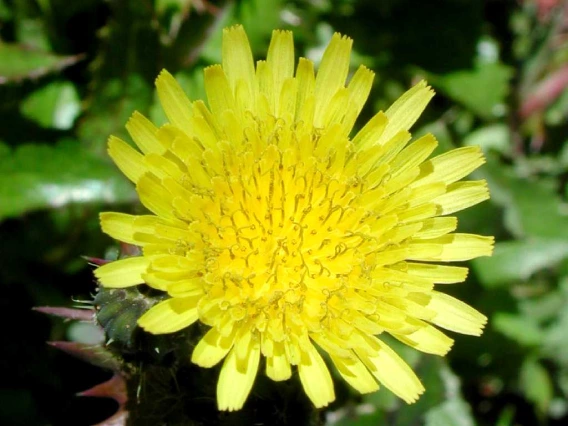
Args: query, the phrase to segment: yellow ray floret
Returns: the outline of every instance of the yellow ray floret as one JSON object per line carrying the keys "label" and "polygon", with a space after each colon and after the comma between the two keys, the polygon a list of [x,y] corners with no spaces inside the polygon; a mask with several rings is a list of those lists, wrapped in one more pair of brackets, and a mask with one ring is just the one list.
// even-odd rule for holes
{"label": "yellow ray floret", "polygon": [[379,112],[354,135],[353,126],[371,90],[374,73],[361,66],[348,83],[352,40],[336,33],[325,51],[317,74],[311,61],[301,57],[295,69],[292,33],[275,30],[266,60],[255,62],[243,27],[236,26],[223,31],[223,64],[205,68],[206,102],[189,100],[172,75],[163,70],[155,84],[169,123],[159,128],[136,112],[126,126],[139,151],[114,136],[109,139],[109,154],[127,177],[135,183],[140,199],[151,214],[136,216],[119,213],[101,214],[102,231],[121,241],[142,247],[142,255],[106,264],[94,271],[102,286],[113,288],[144,284],[164,292],[165,298],[141,316],[137,324],[152,334],[174,333],[198,321],[210,328],[191,353],[191,362],[206,368],[223,363],[217,387],[218,408],[222,410],[240,410],[255,383],[261,357],[265,357],[265,375],[276,381],[287,380],[296,370],[306,393],[316,407],[324,407],[336,398],[328,363],[333,364],[342,378],[360,393],[374,392],[382,385],[410,404],[425,391],[412,369],[379,336],[385,333],[420,351],[441,356],[449,351],[454,341],[436,327],[474,336],[481,333],[487,319],[470,306],[439,291],[443,285],[463,282],[467,276],[466,267],[437,264],[491,255],[493,238],[456,232],[458,219],[449,215],[486,200],[490,196],[485,181],[460,181],[485,162],[479,147],[460,148],[429,159],[438,142],[430,133],[412,142],[410,129],[435,93],[422,81],[402,95],[386,112]]}

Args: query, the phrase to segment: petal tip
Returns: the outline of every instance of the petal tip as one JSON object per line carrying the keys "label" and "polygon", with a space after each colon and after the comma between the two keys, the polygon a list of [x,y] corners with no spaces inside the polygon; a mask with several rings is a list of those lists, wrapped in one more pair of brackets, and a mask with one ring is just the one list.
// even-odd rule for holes
{"label": "petal tip", "polygon": [[165,80],[174,79],[173,75],[168,71],[164,68],[165,69],[162,69],[158,75],[155,80],[155,85],[157,86]]}

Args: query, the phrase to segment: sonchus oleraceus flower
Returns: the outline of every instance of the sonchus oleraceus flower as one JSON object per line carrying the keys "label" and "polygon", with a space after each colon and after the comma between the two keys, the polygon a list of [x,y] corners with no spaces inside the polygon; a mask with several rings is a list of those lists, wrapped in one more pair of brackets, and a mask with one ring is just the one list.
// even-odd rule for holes
{"label": "sonchus oleraceus flower", "polygon": [[444,356],[454,342],[436,327],[474,336],[481,333],[487,318],[469,306],[433,287],[465,281],[467,268],[437,264],[491,255],[493,238],[456,232],[457,219],[449,215],[489,198],[486,181],[459,181],[485,162],[479,147],[465,147],[428,159],[438,143],[430,133],[412,142],[409,130],[434,94],[424,81],[407,91],[385,112],[379,112],[353,136],[352,129],[370,91],[374,74],[362,65],[346,85],[352,40],[335,33],[315,73],[313,62],[301,57],[296,68],[292,32],[274,31],[266,60],[255,62],[243,27],[237,26],[223,30],[223,64],[204,69],[207,103],[189,100],[173,77],[164,70],[156,80],[158,94],[169,123],[158,128],[136,111],[126,126],[139,151],[114,136],[109,139],[109,153],[122,172],[135,183],[141,201],[152,214],[136,216],[113,212],[101,214],[102,229],[113,238],[143,247],[143,254],[106,264],[94,271],[102,286],[112,288],[144,284],[167,293],[168,298],[149,309],[137,323],[151,334],[174,333],[198,321],[210,327],[191,355],[193,363],[207,368],[223,362],[216,390],[219,410],[240,410],[250,393],[263,355],[267,376],[278,382],[290,378],[296,365],[303,388],[316,407],[323,407],[335,399],[331,375],[320,353],[325,352],[341,376],[360,393],[376,392],[380,383],[410,404],[425,390],[413,371],[379,336],[384,332],[420,351]]}

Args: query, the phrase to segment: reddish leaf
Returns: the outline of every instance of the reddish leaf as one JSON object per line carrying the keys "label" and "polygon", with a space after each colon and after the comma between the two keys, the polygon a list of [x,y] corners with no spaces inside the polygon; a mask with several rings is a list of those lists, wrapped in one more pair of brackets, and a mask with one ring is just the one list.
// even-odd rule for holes
{"label": "reddish leaf", "polygon": [[101,266],[105,264],[110,262],[110,260],[103,259],[94,257],[86,256],[82,256],[83,260],[84,259],[91,264],[98,266]]}
{"label": "reddish leaf", "polygon": [[112,378],[105,382],[91,388],[78,394],[78,396],[111,398],[115,400],[119,405],[118,411],[114,415],[95,426],[125,426],[128,415],[128,413],[125,408],[127,400],[127,392],[125,380],[120,374],[115,374]]}
{"label": "reddish leaf", "polygon": [[41,307],[35,307],[31,309],[42,313],[56,316],[70,320],[75,320],[91,322],[93,321],[94,313],[94,309],[79,309],[60,307],[56,307],[45,306]]}
{"label": "reddish leaf", "polygon": [[551,74],[539,83],[533,91],[529,93],[522,103],[520,110],[520,114],[522,118],[526,118],[535,113],[543,110],[555,100],[565,89],[568,85],[568,65],[567,65]]}
{"label": "reddish leaf", "polygon": [[57,341],[47,342],[52,346],[65,352],[77,358],[96,366],[114,371],[120,371],[121,367],[120,363],[113,353],[103,346],[99,345],[92,345],[74,342]]}

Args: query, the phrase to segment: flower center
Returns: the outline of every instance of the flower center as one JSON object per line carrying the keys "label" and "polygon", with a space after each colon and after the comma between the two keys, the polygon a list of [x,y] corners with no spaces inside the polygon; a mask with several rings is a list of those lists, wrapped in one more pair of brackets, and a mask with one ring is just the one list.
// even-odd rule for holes
{"label": "flower center", "polygon": [[256,156],[253,148],[237,152],[226,147],[223,153],[223,166],[228,173],[213,178],[213,195],[200,207],[204,218],[190,225],[204,244],[206,295],[200,303],[200,319],[210,326],[244,320],[260,332],[267,331],[275,341],[284,339],[284,330],[297,324],[313,333],[327,328],[330,320],[347,315],[354,309],[372,316],[375,304],[367,294],[359,291],[370,287],[374,251],[378,250],[378,241],[370,235],[371,223],[376,222],[376,215],[370,212],[362,194],[362,181],[354,175],[346,177],[344,161],[349,141],[344,139],[342,152],[322,147],[325,138],[296,132],[290,134],[287,140],[280,139],[278,144],[269,144]]}

